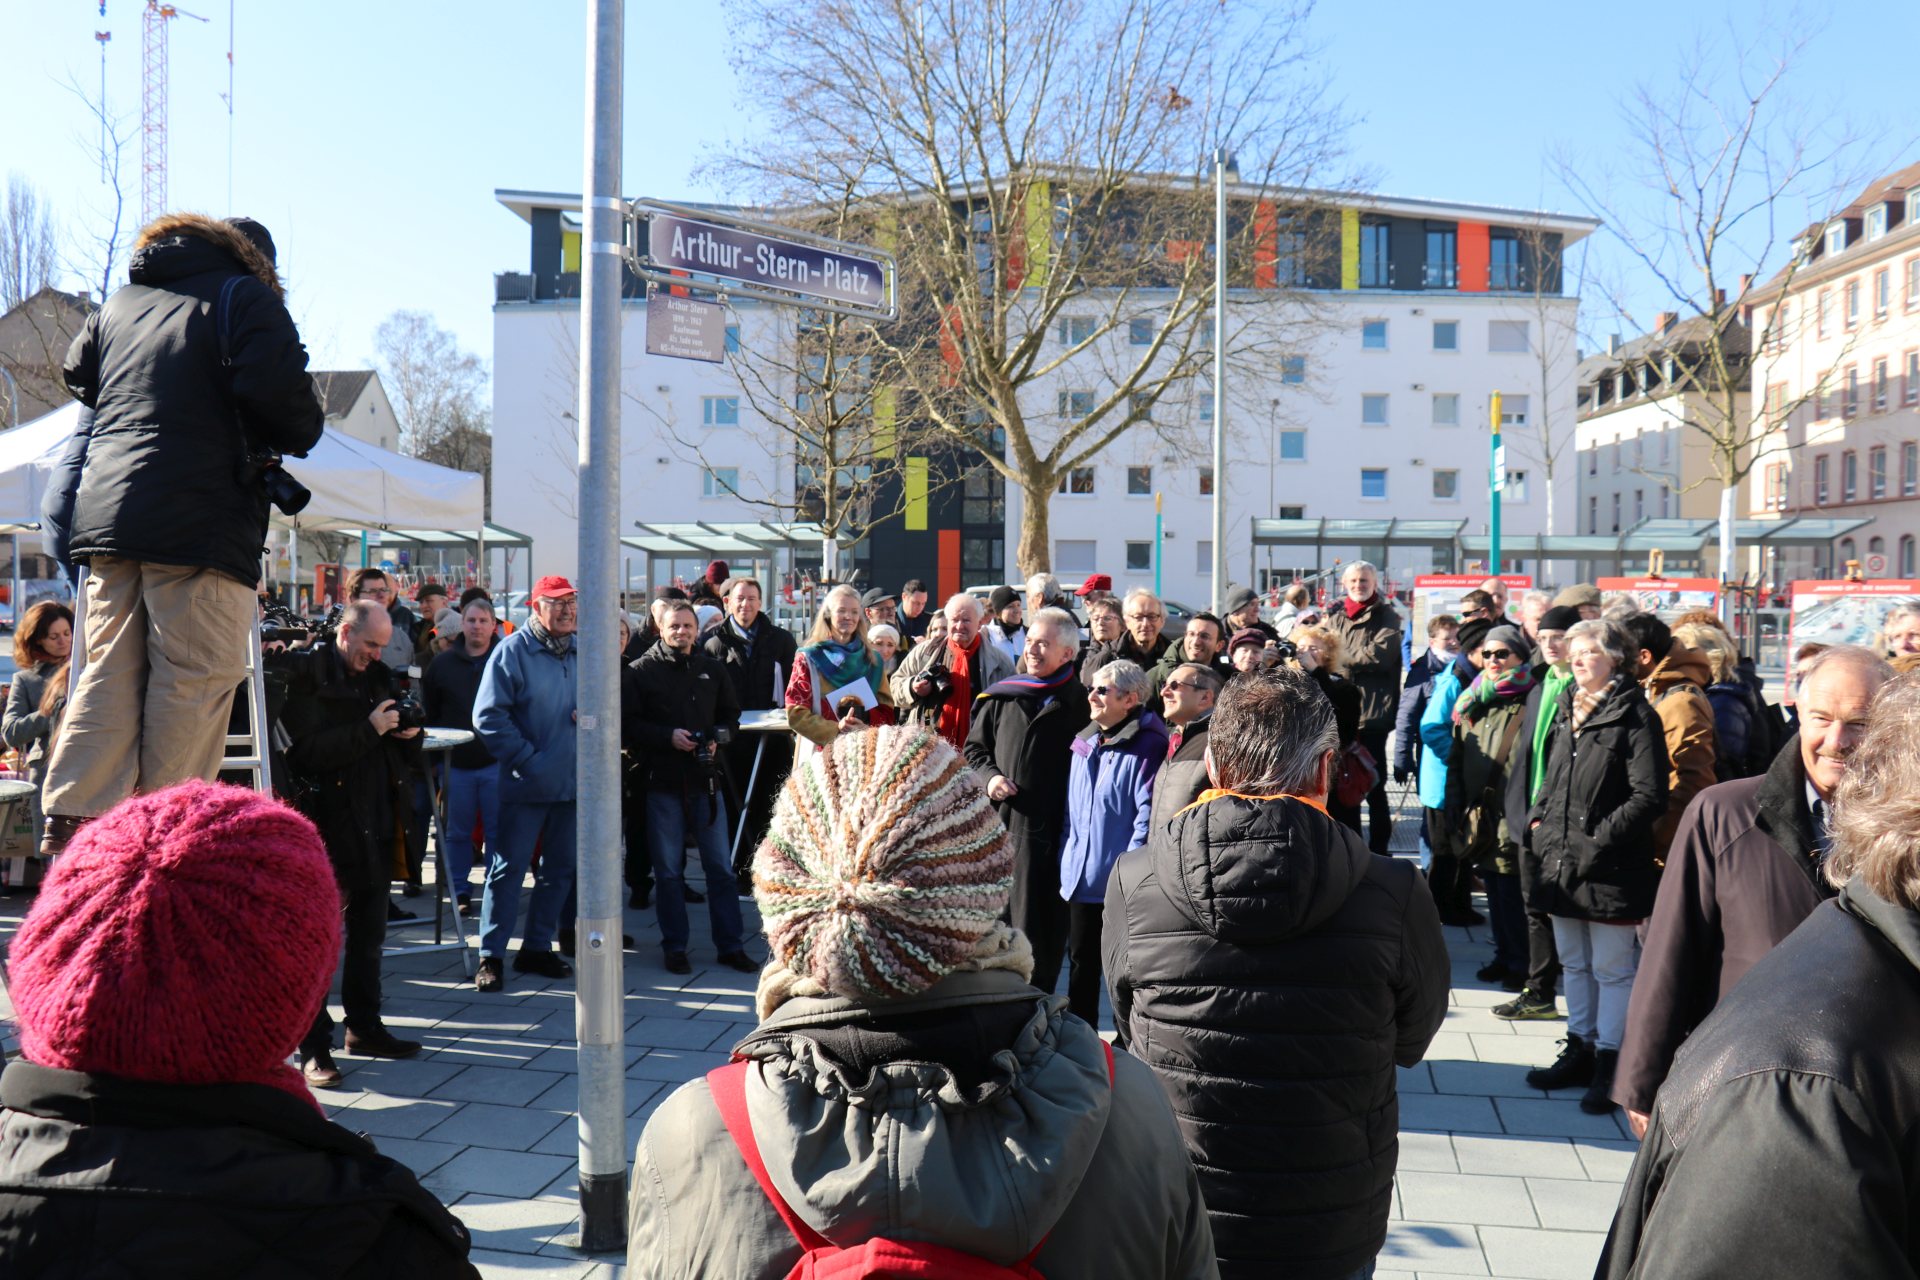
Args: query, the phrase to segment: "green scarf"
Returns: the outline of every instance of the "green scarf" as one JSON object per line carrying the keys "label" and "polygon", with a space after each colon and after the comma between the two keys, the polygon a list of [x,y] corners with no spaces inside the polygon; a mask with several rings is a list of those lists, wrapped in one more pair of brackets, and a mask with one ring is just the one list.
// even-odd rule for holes
{"label": "green scarf", "polygon": [[1541,703],[1532,738],[1528,800],[1530,805],[1535,802],[1544,783],[1547,761],[1546,745],[1551,732],[1561,691],[1574,682],[1570,667],[1557,664],[1549,667],[1541,682]]}

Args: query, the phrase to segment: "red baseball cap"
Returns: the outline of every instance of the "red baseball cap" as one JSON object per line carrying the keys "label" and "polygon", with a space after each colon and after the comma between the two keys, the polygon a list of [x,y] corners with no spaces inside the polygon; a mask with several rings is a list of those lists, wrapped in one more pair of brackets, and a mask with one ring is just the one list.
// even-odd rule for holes
{"label": "red baseball cap", "polygon": [[544,599],[557,599],[576,595],[577,591],[573,584],[564,577],[556,575],[547,575],[538,580],[529,599],[537,601]]}
{"label": "red baseball cap", "polygon": [[1088,595],[1095,591],[1112,591],[1112,580],[1109,575],[1101,574],[1092,574],[1087,577],[1082,585],[1075,591],[1075,595],[1083,597]]}

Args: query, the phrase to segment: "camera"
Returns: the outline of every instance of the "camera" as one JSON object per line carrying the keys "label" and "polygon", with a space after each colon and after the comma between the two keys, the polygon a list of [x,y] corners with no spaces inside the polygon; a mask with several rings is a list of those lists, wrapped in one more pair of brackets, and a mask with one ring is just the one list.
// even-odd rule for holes
{"label": "camera", "polygon": [[858,698],[852,695],[847,695],[839,700],[834,707],[836,718],[843,719],[850,714],[854,715],[863,723],[869,723],[869,718],[864,704]]}
{"label": "camera", "polygon": [[932,686],[933,692],[923,700],[931,704],[943,703],[951,694],[954,684],[951,672],[945,664],[934,661],[921,674],[920,678],[925,680]]}
{"label": "camera", "polygon": [[426,713],[414,688],[414,682],[420,678],[421,670],[418,666],[409,666],[406,670],[406,677],[401,683],[401,695],[396,701],[393,709],[399,717],[395,730],[403,732],[410,729],[423,729],[426,725]]}
{"label": "camera", "polygon": [[292,516],[302,511],[311,501],[312,492],[284,469],[282,455],[274,450],[248,454],[246,461],[246,478],[261,485],[269,501],[285,515]]}
{"label": "camera", "polygon": [[734,728],[729,725],[715,725],[711,730],[689,731],[689,735],[696,745],[696,749],[703,758],[711,758],[713,746],[728,746],[734,739]]}
{"label": "camera", "polygon": [[1277,656],[1278,661],[1285,662],[1296,658],[1299,649],[1291,640],[1285,639],[1274,641],[1272,647]]}

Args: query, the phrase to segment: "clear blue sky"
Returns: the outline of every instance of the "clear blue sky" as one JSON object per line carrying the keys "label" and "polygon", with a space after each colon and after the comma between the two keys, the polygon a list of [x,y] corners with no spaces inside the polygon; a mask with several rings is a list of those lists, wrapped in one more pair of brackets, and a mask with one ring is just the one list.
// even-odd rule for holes
{"label": "clear blue sky", "polygon": [[[577,191],[581,185],[584,5],[573,0],[416,2],[234,0],[233,198],[228,199],[227,3],[187,0],[209,23],[182,18],[171,24],[171,206],[258,216],[278,238],[292,302],[319,367],[358,367],[371,357],[373,329],[396,308],[424,309],[490,360],[491,274],[526,265],[526,226],[492,200],[496,187]],[[1721,33],[1727,14],[1751,15],[1752,6],[1617,0],[1602,10],[1501,0],[1445,5],[1409,0],[1332,0],[1314,19],[1340,96],[1363,118],[1350,134],[1351,158],[1390,193],[1574,210],[1577,204],[1552,178],[1547,156],[1563,144],[1598,158],[1626,145],[1617,105],[1639,77],[1664,74],[1700,22]],[[91,91],[100,82],[95,30],[108,29],[108,99],[134,136],[126,155],[127,191],[138,216],[141,2],[69,0],[13,0],[0,6],[0,41],[9,70],[0,80],[0,168],[36,182],[69,228],[93,221],[103,193],[85,107],[61,84],[70,75]],[[691,181],[701,155],[742,131],[718,5],[635,2],[628,9],[625,172],[630,195],[722,196]],[[1879,136],[1877,173],[1920,159],[1920,119],[1898,57],[1920,47],[1920,5],[1849,6],[1834,14],[1803,67],[1799,92]]]}

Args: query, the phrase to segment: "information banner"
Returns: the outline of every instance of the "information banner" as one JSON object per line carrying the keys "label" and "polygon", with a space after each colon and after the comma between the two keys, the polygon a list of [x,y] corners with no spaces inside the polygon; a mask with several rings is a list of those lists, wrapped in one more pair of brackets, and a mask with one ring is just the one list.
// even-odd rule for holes
{"label": "information banner", "polygon": [[1920,604],[1920,579],[1882,579],[1863,581],[1795,580],[1789,587],[1789,641],[1787,651],[1787,701],[1792,697],[1794,655],[1804,644],[1858,644],[1884,653],[1882,634],[1886,613],[1898,604]]}
{"label": "information banner", "polygon": [[1638,610],[1652,613],[1669,623],[1683,614],[1697,610],[1718,611],[1719,580],[1707,578],[1634,578],[1603,577],[1596,580],[1595,585],[1605,598],[1620,594],[1631,595]]}
{"label": "information banner", "polygon": [[[1443,613],[1459,618],[1463,597],[1488,581],[1491,574],[1431,574],[1415,576],[1412,594],[1412,647],[1416,655],[1425,642],[1427,621]],[[1524,574],[1505,574],[1500,577],[1508,588],[1510,617],[1514,612],[1518,596],[1533,587],[1533,576]]]}

